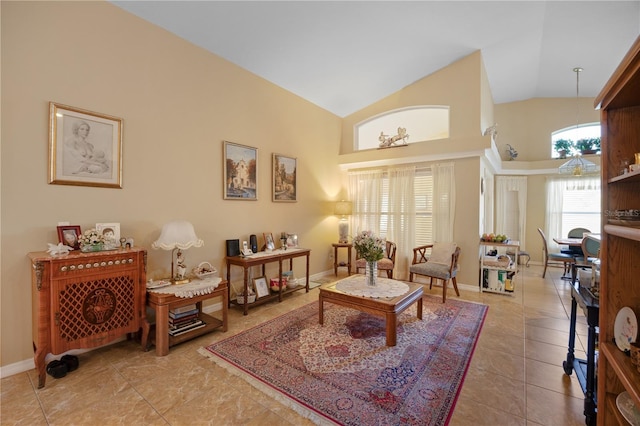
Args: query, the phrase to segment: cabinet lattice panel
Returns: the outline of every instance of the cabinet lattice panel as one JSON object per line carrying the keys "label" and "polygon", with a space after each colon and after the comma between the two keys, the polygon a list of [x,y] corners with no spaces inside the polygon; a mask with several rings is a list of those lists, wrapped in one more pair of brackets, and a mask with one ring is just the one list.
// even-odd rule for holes
{"label": "cabinet lattice panel", "polygon": [[116,277],[78,282],[68,284],[64,290],[60,291],[60,309],[58,318],[60,337],[68,341],[73,341],[105,332],[109,330],[128,326],[134,319],[134,283],[131,277],[127,276]]}

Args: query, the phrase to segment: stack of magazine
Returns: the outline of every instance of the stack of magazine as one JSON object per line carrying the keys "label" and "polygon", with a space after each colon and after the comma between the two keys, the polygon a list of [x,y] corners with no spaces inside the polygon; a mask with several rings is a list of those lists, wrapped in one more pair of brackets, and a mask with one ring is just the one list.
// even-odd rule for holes
{"label": "stack of magazine", "polygon": [[195,304],[189,305],[173,309],[169,311],[169,334],[172,336],[177,336],[182,334],[205,326],[207,324],[199,318],[199,310]]}

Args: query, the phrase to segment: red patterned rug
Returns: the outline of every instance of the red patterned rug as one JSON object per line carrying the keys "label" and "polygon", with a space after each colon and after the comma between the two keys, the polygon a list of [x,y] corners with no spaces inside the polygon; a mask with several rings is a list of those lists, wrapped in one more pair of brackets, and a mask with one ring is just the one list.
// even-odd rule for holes
{"label": "red patterned rug", "polygon": [[488,309],[486,305],[450,299],[443,305],[439,297],[424,296],[423,320],[417,320],[415,305],[400,315],[396,347],[385,347],[385,324],[382,318],[325,302],[324,326],[318,325],[318,303],[314,302],[207,347],[202,353],[229,370],[318,424],[371,425],[441,425],[448,424]]}

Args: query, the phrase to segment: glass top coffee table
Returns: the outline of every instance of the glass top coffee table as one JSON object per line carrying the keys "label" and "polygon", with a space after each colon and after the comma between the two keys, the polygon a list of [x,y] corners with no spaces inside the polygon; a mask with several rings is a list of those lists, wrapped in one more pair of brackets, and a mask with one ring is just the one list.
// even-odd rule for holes
{"label": "glass top coffee table", "polygon": [[[411,306],[412,304],[417,302],[417,318],[422,320],[423,301],[422,303],[423,289],[422,284],[406,283],[408,291],[398,296],[390,297],[381,297],[377,298],[357,295],[347,293],[336,288],[341,281],[319,288],[319,323],[323,325],[324,319],[324,302],[328,302],[355,309],[367,313],[384,317],[385,319],[386,337],[386,346],[396,346],[397,316]],[[348,278],[349,280],[360,279],[364,282],[364,275],[356,275]],[[378,278],[382,281],[391,281],[400,282],[385,278]]]}

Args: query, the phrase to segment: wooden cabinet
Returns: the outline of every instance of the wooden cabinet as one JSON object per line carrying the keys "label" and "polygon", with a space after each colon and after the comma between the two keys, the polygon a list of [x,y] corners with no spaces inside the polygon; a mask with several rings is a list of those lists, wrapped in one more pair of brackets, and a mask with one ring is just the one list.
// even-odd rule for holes
{"label": "wooden cabinet", "polygon": [[72,349],[97,347],[108,343],[125,334],[139,331],[145,314],[146,250],[137,248],[89,253],[72,252],[63,256],[51,256],[45,252],[28,253],[32,266],[32,312],[34,359],[39,378],[38,388],[45,386],[45,356],[49,353],[56,355]]}
{"label": "wooden cabinet", "polygon": [[624,391],[628,392],[636,406],[640,408],[640,374],[627,355],[618,349],[614,341],[614,326],[616,317],[621,308],[628,306],[640,317],[640,228],[617,219],[615,212],[621,210],[640,209],[640,171],[623,174],[621,165],[625,160],[634,163],[634,154],[640,152],[640,41],[639,37],[596,99],[595,107],[601,109],[602,155],[602,224],[600,306],[600,352],[598,364],[598,384],[597,388],[598,408],[598,425],[626,424],[615,403],[617,395]]}
{"label": "wooden cabinet", "polygon": [[[519,241],[512,240],[505,242],[496,242],[480,241],[479,245],[480,249],[480,272],[479,283],[481,292],[488,292],[504,294],[513,294],[515,286],[515,276],[517,272],[519,248]],[[495,251],[495,255],[487,253]]]}

